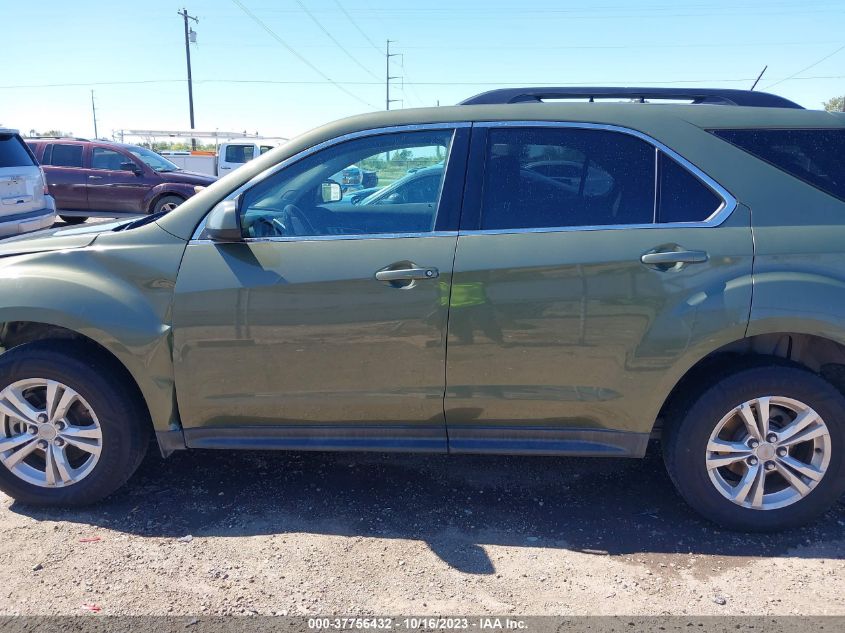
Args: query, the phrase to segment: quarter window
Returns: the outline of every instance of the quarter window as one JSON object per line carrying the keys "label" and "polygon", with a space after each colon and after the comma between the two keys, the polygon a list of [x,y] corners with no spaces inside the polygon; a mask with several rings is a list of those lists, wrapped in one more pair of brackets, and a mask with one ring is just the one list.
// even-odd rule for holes
{"label": "quarter window", "polygon": [[83,154],[83,146],[74,144],[54,144],[49,164],[53,166],[76,167],[83,167],[83,162],[82,158]]}
{"label": "quarter window", "polygon": [[635,136],[610,131],[562,128],[492,128],[489,133],[486,164],[482,194],[481,229],[543,228],[653,223],[655,209],[655,148]]}
{"label": "quarter window", "polygon": [[[434,230],[447,161],[453,137],[453,129],[377,135],[337,144],[304,158],[262,181],[244,194],[241,204],[241,222],[245,236],[254,238],[426,233]],[[433,178],[418,194],[406,194],[401,191],[406,183],[418,179],[416,172]],[[398,192],[389,204],[379,204],[376,193],[383,189],[387,195]],[[366,188],[374,193],[363,199],[357,193]]]}
{"label": "quarter window", "polygon": [[713,134],[739,147],[749,153],[833,196],[845,202],[845,129],[733,129],[729,130],[711,130]]}
{"label": "quarter window", "polygon": [[659,159],[658,222],[664,223],[683,222],[701,222],[706,220],[716,212],[722,205],[722,199],[695,176],[664,153],[660,152]]}

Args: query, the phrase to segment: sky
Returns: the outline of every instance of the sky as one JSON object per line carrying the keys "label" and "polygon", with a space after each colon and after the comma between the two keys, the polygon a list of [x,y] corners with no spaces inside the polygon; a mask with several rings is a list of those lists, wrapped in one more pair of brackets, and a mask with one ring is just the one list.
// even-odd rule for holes
{"label": "sky", "polygon": [[183,19],[176,13],[184,6],[196,17],[197,44],[191,44],[196,129],[257,132],[267,136],[290,137],[337,118],[385,108],[385,39],[393,39],[390,73],[395,76],[392,108],[449,105],[484,90],[517,85],[643,85],[748,88],[765,65],[769,66],[759,86],[811,108],[820,108],[824,100],[845,93],[845,0],[383,0],[192,0],[186,5],[165,0],[123,2],[84,0],[0,0],[0,126],[41,131],[56,129],[86,137],[94,137],[91,94],[94,89],[99,135],[107,138],[120,129],[189,129]]}

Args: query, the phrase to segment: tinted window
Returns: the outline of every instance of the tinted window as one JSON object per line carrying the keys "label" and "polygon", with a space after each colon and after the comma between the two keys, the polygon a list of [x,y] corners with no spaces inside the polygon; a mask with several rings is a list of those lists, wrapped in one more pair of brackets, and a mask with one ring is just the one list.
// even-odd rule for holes
{"label": "tinted window", "polygon": [[653,223],[654,218],[654,147],[631,135],[599,130],[548,128],[490,129],[482,197],[481,229],[531,228]]}
{"label": "tinted window", "polygon": [[54,144],[50,158],[50,162],[45,164],[49,164],[54,166],[83,167],[82,157],[83,153],[83,145],[59,144]]}
{"label": "tinted window", "polygon": [[755,130],[713,130],[715,135],[738,146],[746,151],[833,196],[845,201],[845,129],[779,130],[753,129]]}
{"label": "tinted window", "polygon": [[94,148],[92,155],[92,169],[117,170],[121,170],[121,164],[131,162],[129,158],[120,153],[113,150],[102,148]]}
{"label": "tinted window", "polygon": [[703,221],[710,217],[722,204],[722,199],[694,175],[670,157],[661,152],[659,162],[658,222],[698,222]]}
{"label": "tinted window", "polygon": [[260,154],[263,154],[275,148],[273,147],[275,146],[267,146],[264,145],[260,146]]}
{"label": "tinted window", "polygon": [[0,134],[0,168],[9,167],[32,166],[34,162],[24,142],[16,135],[4,134]]}
{"label": "tinted window", "polygon": [[[447,158],[453,134],[452,130],[387,134],[353,140],[324,149],[289,166],[256,185],[244,194],[241,206],[242,222],[245,237],[302,237],[322,235],[343,235],[432,232],[435,227],[441,187],[446,169],[442,167]],[[422,194],[433,191],[434,195],[400,196],[391,204],[356,204],[351,200],[354,193],[362,188],[362,174],[365,170],[375,172],[377,181],[388,189],[403,178],[409,177],[408,170],[430,167],[434,179]],[[325,203],[320,195],[327,180],[340,185],[342,199]]]}
{"label": "tinted window", "polygon": [[53,145],[48,143],[44,148],[43,155],[41,159],[41,165],[47,165],[51,164],[52,151]]}
{"label": "tinted window", "polygon": [[255,147],[252,145],[230,145],[226,147],[225,158],[225,162],[234,163],[245,163],[254,158]]}

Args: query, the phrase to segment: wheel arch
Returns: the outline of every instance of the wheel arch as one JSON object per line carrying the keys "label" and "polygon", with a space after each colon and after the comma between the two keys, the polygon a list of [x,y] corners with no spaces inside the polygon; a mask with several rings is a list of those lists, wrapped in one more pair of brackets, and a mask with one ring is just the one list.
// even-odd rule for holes
{"label": "wheel arch", "polygon": [[166,196],[173,196],[181,198],[183,202],[191,196],[187,192],[179,188],[164,184],[156,186],[149,192],[144,201],[145,207],[147,213],[152,213],[156,205],[160,199]]}
{"label": "wheel arch", "polygon": [[713,376],[747,367],[778,364],[803,367],[821,376],[845,395],[845,343],[821,335],[798,332],[771,332],[748,336],[723,345],[711,351],[694,362],[678,379],[663,402],[652,430],[652,439],[659,439],[665,423],[675,409],[711,385]]}

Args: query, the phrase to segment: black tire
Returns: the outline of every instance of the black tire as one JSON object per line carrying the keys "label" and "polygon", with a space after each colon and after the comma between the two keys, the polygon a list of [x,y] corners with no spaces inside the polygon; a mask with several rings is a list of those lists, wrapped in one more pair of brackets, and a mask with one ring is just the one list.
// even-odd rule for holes
{"label": "black tire", "polygon": [[[662,442],[665,465],[674,484],[687,502],[704,517],[728,529],[759,532],[775,531],[804,525],[821,515],[833,505],[845,491],[845,397],[828,382],[805,368],[774,360],[772,365],[746,368],[725,376],[713,386],[677,404],[669,415]],[[824,476],[807,495],[786,507],[764,510],[744,507],[728,499],[719,492],[707,473],[706,460],[708,442],[719,421],[734,408],[753,399],[772,395],[785,396],[809,405],[822,417],[830,435],[830,461]]]}
{"label": "black tire", "polygon": [[59,217],[66,223],[71,225],[75,225],[80,224],[85,222],[89,218],[82,216],[72,216],[60,215]]}
{"label": "black tire", "polygon": [[165,195],[158,199],[154,205],[151,212],[154,213],[159,213],[166,210],[173,210],[169,208],[172,205],[177,206],[185,201],[182,197],[174,195]]}
{"label": "black tire", "polygon": [[137,389],[126,377],[126,370],[112,357],[90,345],[74,341],[41,340],[16,347],[0,356],[0,391],[16,381],[31,378],[44,378],[58,381],[75,390],[83,397],[95,412],[102,432],[102,444],[100,456],[90,473],[79,481],[62,487],[43,487],[25,481],[0,463],[0,490],[22,503],[41,506],[76,506],[94,503],[109,495],[124,484],[140,464],[149,445],[150,427],[149,415]]}

